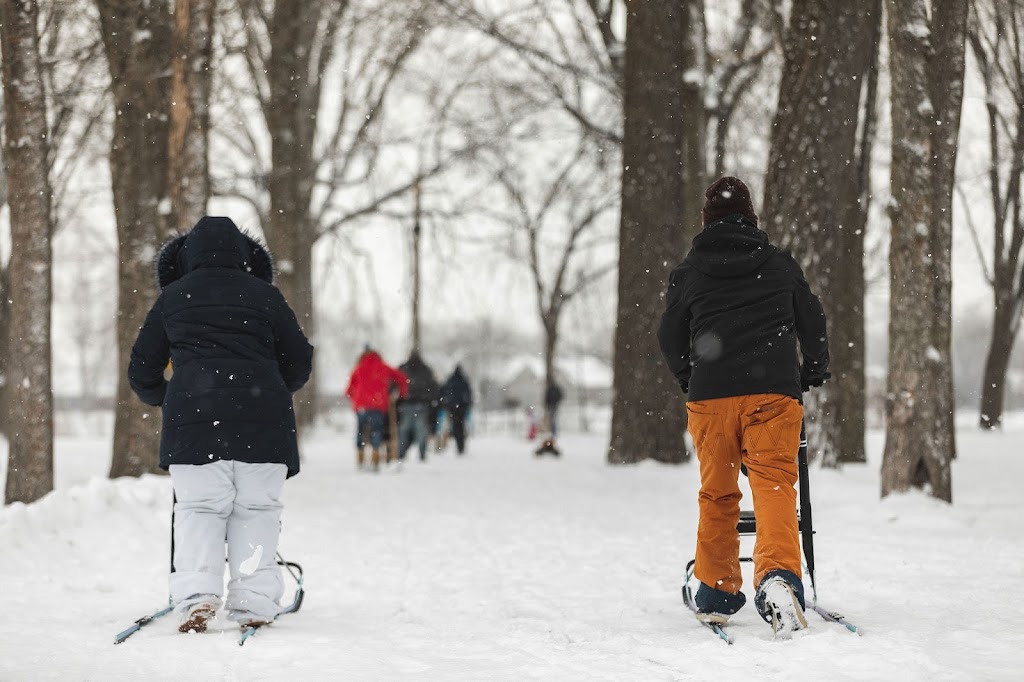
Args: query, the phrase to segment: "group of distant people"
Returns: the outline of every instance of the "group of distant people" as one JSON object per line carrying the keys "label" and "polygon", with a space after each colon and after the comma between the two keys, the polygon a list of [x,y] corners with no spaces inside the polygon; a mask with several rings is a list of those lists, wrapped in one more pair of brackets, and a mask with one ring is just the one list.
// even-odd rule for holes
{"label": "group of distant people", "polygon": [[433,440],[438,450],[444,449],[449,434],[455,441],[458,454],[463,455],[466,447],[467,425],[473,402],[472,390],[461,366],[457,365],[444,384],[439,384],[433,372],[417,350],[413,350],[407,361],[397,368],[388,365],[374,349],[366,347],[351,374],[345,394],[356,414],[356,463],[359,470],[379,471],[380,464],[401,466],[412,444],[417,445],[420,461],[426,461],[429,443]]}

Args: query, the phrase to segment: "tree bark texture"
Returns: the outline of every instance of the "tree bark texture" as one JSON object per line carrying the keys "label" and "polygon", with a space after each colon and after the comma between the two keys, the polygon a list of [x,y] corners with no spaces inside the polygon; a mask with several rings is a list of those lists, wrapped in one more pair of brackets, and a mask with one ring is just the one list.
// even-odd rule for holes
{"label": "tree bark texture", "polygon": [[827,0],[794,0],[784,47],[785,60],[778,105],[773,125],[761,225],[775,240],[792,250],[813,289],[821,295],[829,326],[832,380],[806,397],[809,450],[827,466],[865,461],[865,424],[863,235],[859,203],[858,127],[864,81],[872,66],[873,28],[881,20],[875,0],[836,4]]}
{"label": "tree bark texture", "polygon": [[881,490],[883,496],[914,487],[927,487],[932,496],[951,502],[950,463],[954,455],[952,426],[953,396],[949,367],[950,309],[951,197],[962,86],[967,0],[935,0],[930,24],[925,0],[888,0],[893,143],[892,148],[891,195],[889,365],[887,388],[887,419]]}
{"label": "tree bark texture", "polygon": [[12,250],[8,273],[10,286],[3,299],[5,321],[9,322],[9,346],[18,350],[7,359],[8,394],[7,399],[9,453],[5,503],[35,501],[53,489],[53,408],[51,374],[51,234],[51,193],[49,180],[47,116],[37,29],[38,7],[34,0],[1,0],[0,5],[0,48],[2,52],[3,95],[5,112],[4,159],[8,183]]}
{"label": "tree bark texture", "polygon": [[[295,313],[307,336],[315,339],[312,286],[312,249],[318,236],[310,211],[317,167],[313,147],[320,96],[318,76],[311,78],[312,45],[316,36],[321,5],[320,0],[278,1],[270,25],[271,52],[267,68],[270,98],[267,120],[272,146],[272,164],[269,181],[270,203],[270,220],[266,234],[268,244],[276,264],[276,283]],[[310,424],[315,417],[317,384],[315,371],[306,385],[295,397],[296,418],[300,426]]]}
{"label": "tree bark texture", "polygon": [[700,200],[704,186],[704,117],[701,82],[689,76],[700,72],[697,46],[702,44],[699,3],[634,2],[627,7],[622,194],[620,232],[617,319],[615,338],[613,418],[608,460],[612,464],[634,463],[648,458],[675,463],[689,460],[684,437],[686,425],[683,395],[661,356],[655,333],[664,307],[664,294],[670,270],[682,259],[690,239],[700,230]]}
{"label": "tree bark texture", "polygon": [[186,231],[205,214],[210,191],[210,179],[208,158],[210,117],[209,106],[212,77],[211,68],[214,22],[217,0],[175,0],[174,24],[172,38],[170,110],[168,158],[169,162],[168,182],[170,201],[169,227],[180,232]]}
{"label": "tree bark texture", "polygon": [[95,0],[99,11],[104,48],[110,71],[114,118],[110,162],[119,249],[118,383],[112,459],[110,477],[158,473],[160,410],[140,402],[128,386],[126,369],[134,339],[157,295],[153,261],[162,242],[168,235],[167,217],[168,123],[170,76],[171,17],[167,3],[130,0]]}

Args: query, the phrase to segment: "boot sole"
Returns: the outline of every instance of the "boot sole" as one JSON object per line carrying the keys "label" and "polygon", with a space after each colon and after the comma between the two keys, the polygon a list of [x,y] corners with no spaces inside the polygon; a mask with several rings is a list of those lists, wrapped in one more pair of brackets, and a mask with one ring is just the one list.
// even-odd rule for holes
{"label": "boot sole", "polygon": [[[792,589],[787,583],[783,585],[789,597],[790,605],[793,608],[790,614],[784,614],[779,605],[772,602],[772,627],[774,637],[787,636],[791,633],[808,627],[808,623],[800,606],[799,601]],[[790,615],[794,618],[786,617]]]}

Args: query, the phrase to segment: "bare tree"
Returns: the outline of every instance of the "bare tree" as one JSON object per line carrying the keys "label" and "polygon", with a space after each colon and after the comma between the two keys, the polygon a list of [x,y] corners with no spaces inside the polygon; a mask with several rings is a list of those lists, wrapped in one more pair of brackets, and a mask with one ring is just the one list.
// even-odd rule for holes
{"label": "bare tree", "polygon": [[5,502],[32,502],[53,490],[53,406],[51,373],[50,312],[52,295],[51,272],[51,194],[49,180],[48,124],[37,26],[38,6],[34,0],[5,0],[0,3],[0,36],[4,97],[4,157],[10,213],[12,252],[8,273],[9,280],[3,303],[12,347],[16,342],[19,352],[8,360],[7,376],[10,386],[5,408],[10,410],[8,471]]}
{"label": "bare tree", "polygon": [[873,64],[873,49],[881,14],[881,4],[872,0],[836,5],[825,0],[794,0],[785,41],[785,62],[771,141],[762,224],[780,243],[792,249],[815,289],[821,292],[830,327],[833,380],[807,398],[808,441],[812,452],[821,454],[825,466],[866,461],[864,441],[865,426],[863,225],[858,205],[861,162],[857,155],[870,153],[870,145],[858,147],[859,119],[873,120],[873,106],[861,106],[870,93],[862,85]]}
{"label": "bare tree", "polygon": [[[277,282],[309,336],[315,340],[312,251],[319,239],[378,211],[407,194],[424,178],[437,170],[437,164],[428,164],[425,171],[375,184],[384,147],[376,135],[381,126],[393,85],[429,28],[424,2],[396,4],[383,0],[301,1],[236,0],[242,19],[231,26],[227,37],[229,58],[242,60],[250,78],[241,91],[229,82],[224,89],[234,108],[253,91],[260,115],[246,119],[241,126],[221,129],[222,143],[252,164],[248,171],[215,177],[215,194],[244,198],[256,210],[277,265]],[[297,396],[296,407],[301,425],[315,417],[316,375]]]}
{"label": "bare tree", "polygon": [[992,289],[994,307],[990,342],[982,381],[980,427],[993,430],[1001,425],[1007,371],[1024,312],[1024,225],[1022,185],[1024,170],[1024,8],[1011,0],[974,0],[968,33],[969,41],[986,93],[989,152],[988,186],[992,212],[992,251],[988,257],[982,252],[976,226],[969,220],[987,280]]}
{"label": "bare tree", "polygon": [[714,49],[710,38],[704,33],[707,47],[705,93],[710,158],[713,178],[724,176],[730,161],[726,142],[733,129],[737,111],[743,111],[746,119],[750,110],[741,108],[742,99],[751,95],[755,84],[761,76],[766,58],[775,50],[782,20],[779,11],[774,4],[765,0],[741,0],[737,21],[729,23],[733,31],[727,36],[720,49]]}
{"label": "bare tree", "polygon": [[689,456],[684,444],[685,412],[679,387],[663,364],[655,332],[664,307],[664,289],[670,270],[683,255],[688,240],[699,230],[700,198],[705,183],[704,124],[701,79],[684,78],[684,74],[698,72],[703,33],[701,3],[686,2],[682,10],[667,3],[636,3],[629,5],[627,19],[622,191],[617,322],[615,341],[613,418],[608,460],[612,464],[634,463],[649,458],[670,462],[686,461]]}
{"label": "bare tree", "polygon": [[963,87],[964,59],[968,8],[966,0],[933,0],[930,10],[925,0],[888,0],[893,142],[891,178],[891,207],[889,360],[886,437],[882,468],[881,495],[914,487],[927,488],[932,497],[952,501],[950,463],[954,455],[952,381],[950,367],[951,293],[950,261],[952,241],[951,218],[953,178]]}
{"label": "bare tree", "polygon": [[[130,0],[95,0],[99,12],[105,54],[110,72],[114,117],[110,162],[119,247],[118,334],[118,367],[124,369],[138,331],[157,293],[152,264],[158,248],[169,233],[165,215],[169,208],[166,197],[168,160],[168,113],[169,109],[171,18],[167,3]],[[135,476],[149,472],[158,473],[159,411],[138,401],[128,385],[126,372],[119,372],[113,446],[110,477]]]}
{"label": "bare tree", "polygon": [[555,361],[560,339],[560,326],[566,306],[589,287],[613,271],[614,262],[601,262],[594,251],[610,244],[609,235],[602,227],[610,212],[617,206],[618,198],[610,186],[615,175],[605,166],[611,163],[594,145],[593,141],[581,128],[574,149],[566,155],[564,145],[545,144],[560,151],[553,160],[539,154],[531,155],[533,162],[526,168],[516,167],[511,150],[499,150],[499,156],[492,161],[495,168],[494,175],[509,209],[507,214],[493,215],[512,230],[512,257],[525,263],[529,272],[537,310],[543,331],[545,387],[555,383]]}
{"label": "bare tree", "polygon": [[206,207],[210,192],[210,178],[208,158],[209,134],[209,103],[212,78],[211,68],[214,22],[217,4],[216,0],[175,0],[174,24],[172,37],[170,106],[168,158],[169,166],[167,183],[170,202],[169,227],[181,231],[187,230],[206,213]]}

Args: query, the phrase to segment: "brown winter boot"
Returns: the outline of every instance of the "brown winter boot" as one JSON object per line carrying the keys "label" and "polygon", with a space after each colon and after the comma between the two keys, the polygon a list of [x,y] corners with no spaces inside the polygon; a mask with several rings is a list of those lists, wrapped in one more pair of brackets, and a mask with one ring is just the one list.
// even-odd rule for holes
{"label": "brown winter boot", "polygon": [[356,453],[357,465],[357,469],[362,470],[364,467],[364,461],[365,457],[364,450],[361,446],[360,448],[358,448]]}
{"label": "brown winter boot", "polygon": [[371,452],[371,467],[373,471],[378,471],[380,463],[380,453],[378,448],[373,448]]}
{"label": "brown winter boot", "polygon": [[180,624],[178,632],[185,633],[193,632],[200,633],[206,632],[208,621],[216,617],[216,611],[211,604],[203,603],[194,606],[190,608],[187,619]]}

